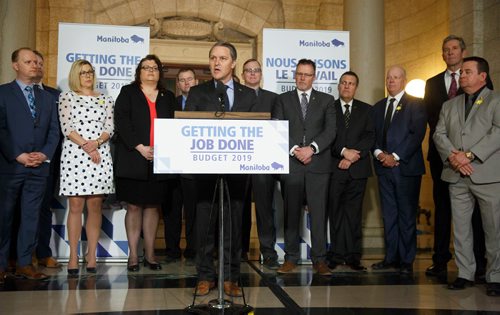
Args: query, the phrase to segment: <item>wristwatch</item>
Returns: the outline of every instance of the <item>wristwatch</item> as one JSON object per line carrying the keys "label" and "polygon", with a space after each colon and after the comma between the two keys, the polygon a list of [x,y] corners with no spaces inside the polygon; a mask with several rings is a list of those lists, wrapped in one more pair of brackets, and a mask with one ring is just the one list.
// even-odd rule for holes
{"label": "wristwatch", "polygon": [[316,154],[317,151],[316,148],[313,144],[310,144],[310,146],[313,152],[313,154]]}
{"label": "wristwatch", "polygon": [[96,140],[98,145],[99,148],[104,142],[105,141],[101,138],[99,136]]}
{"label": "wristwatch", "polygon": [[466,151],[468,152],[465,152],[465,156],[471,161],[473,161],[475,159],[475,155],[470,151]]}

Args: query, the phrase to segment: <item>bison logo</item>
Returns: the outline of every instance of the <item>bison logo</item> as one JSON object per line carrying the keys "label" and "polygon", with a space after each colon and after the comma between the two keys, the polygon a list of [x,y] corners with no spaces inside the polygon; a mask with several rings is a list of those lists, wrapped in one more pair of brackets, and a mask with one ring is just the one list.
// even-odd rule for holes
{"label": "bison logo", "polygon": [[133,35],[130,37],[131,39],[134,43],[138,43],[139,42],[144,43],[144,39],[141,37],[137,35]]}
{"label": "bison logo", "polygon": [[271,165],[271,167],[275,170],[284,170],[284,166],[276,162],[273,162]]}
{"label": "bison logo", "polygon": [[333,39],[331,42],[333,46],[337,47],[342,46],[344,46],[344,42],[341,41],[337,39]]}

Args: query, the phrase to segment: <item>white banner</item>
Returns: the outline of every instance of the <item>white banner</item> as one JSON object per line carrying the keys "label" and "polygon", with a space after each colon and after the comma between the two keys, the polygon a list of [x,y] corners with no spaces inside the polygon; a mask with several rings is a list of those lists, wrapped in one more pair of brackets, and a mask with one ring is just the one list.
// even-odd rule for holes
{"label": "white banner", "polygon": [[136,67],[140,60],[149,53],[149,37],[150,31],[149,27],[118,26],[83,24],[59,23],[57,80],[59,89],[63,91],[69,90],[68,83],[68,75],[73,62],[80,59],[88,60],[94,66],[96,73],[96,89],[116,99],[122,86],[128,84],[133,81]]}
{"label": "white banner", "polygon": [[295,82],[294,75],[298,61],[303,58],[310,59],[316,62],[316,79],[312,86],[317,90],[333,95],[338,99],[338,92],[337,87],[339,78],[342,74],[350,69],[349,58],[349,32],[340,31],[303,30],[281,29],[263,29],[263,68],[264,88],[279,94],[295,89]]}
{"label": "white banner", "polygon": [[183,119],[155,119],[154,173],[221,174],[287,174],[289,170],[288,121],[264,120],[239,120]]}

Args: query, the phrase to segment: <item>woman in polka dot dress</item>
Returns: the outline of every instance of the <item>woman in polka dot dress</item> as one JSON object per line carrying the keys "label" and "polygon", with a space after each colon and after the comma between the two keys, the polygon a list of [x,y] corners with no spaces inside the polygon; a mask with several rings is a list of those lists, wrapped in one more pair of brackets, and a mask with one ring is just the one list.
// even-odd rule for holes
{"label": "woman in polka dot dress", "polygon": [[87,272],[96,273],[96,250],[101,227],[102,203],[105,194],[114,193],[113,176],[113,168],[110,150],[109,141],[114,129],[113,118],[113,111],[114,103],[112,98],[94,90],[95,82],[95,72],[91,64],[85,60],[79,60],[73,63],[69,75],[69,91],[60,95],[59,102],[59,116],[61,127],[64,137],[61,162],[60,195],[69,197],[69,212],[67,222],[70,250],[70,256],[68,264],[68,274],[77,275],[79,270],[78,265],[78,254],[77,250],[82,228],[82,213],[86,203],[88,214],[85,227],[88,241],[88,253],[86,254]]}

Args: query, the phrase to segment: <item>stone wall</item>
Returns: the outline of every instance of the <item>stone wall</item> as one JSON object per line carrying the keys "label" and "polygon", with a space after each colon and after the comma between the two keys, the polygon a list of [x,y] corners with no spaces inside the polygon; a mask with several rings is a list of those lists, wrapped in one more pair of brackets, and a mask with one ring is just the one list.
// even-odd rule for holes
{"label": "stone wall", "polygon": [[488,60],[490,67],[490,75],[497,90],[500,86],[500,56],[499,52],[500,48],[500,0],[494,0],[470,1],[464,0],[451,0],[450,11],[450,31],[462,35],[467,44],[467,53],[469,56],[474,55],[481,56]]}

